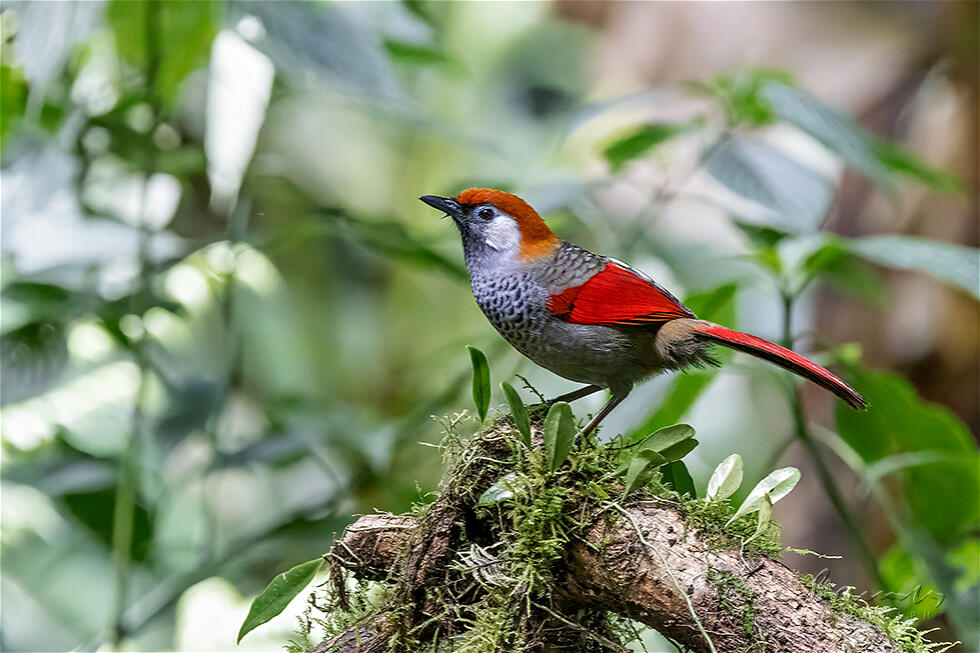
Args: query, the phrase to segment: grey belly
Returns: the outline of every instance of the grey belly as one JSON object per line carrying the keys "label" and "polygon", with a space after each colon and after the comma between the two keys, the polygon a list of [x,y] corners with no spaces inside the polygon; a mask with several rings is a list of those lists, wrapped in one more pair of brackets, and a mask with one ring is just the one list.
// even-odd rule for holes
{"label": "grey belly", "polygon": [[569,324],[558,319],[549,313],[543,312],[537,315],[487,316],[495,327],[515,348],[535,363],[569,380],[606,387],[626,388],[657,370],[652,332],[639,329],[620,329],[597,325]]}

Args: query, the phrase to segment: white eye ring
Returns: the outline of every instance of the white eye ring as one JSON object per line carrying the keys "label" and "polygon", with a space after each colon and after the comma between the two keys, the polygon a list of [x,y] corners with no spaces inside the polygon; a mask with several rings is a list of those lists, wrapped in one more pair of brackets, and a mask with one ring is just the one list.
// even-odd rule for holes
{"label": "white eye ring", "polygon": [[477,214],[481,219],[490,221],[495,215],[493,210],[487,207],[486,207],[479,210]]}

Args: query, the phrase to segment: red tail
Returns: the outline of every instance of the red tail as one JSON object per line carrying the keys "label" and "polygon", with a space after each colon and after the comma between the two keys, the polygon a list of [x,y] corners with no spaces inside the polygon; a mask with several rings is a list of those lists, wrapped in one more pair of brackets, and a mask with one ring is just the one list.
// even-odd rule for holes
{"label": "red tail", "polygon": [[855,409],[865,409],[869,405],[857,392],[829,371],[788,349],[754,336],[713,324],[700,321],[694,328],[695,333],[704,338],[736,350],[742,351],[775,364],[811,381],[835,394]]}

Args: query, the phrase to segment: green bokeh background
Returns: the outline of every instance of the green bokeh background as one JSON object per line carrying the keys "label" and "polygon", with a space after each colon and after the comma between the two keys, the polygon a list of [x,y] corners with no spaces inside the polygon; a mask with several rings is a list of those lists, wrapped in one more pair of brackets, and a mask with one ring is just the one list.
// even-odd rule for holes
{"label": "green bokeh background", "polygon": [[[377,509],[399,512],[430,496],[440,477],[439,427],[430,417],[470,409],[468,343],[487,352],[496,384],[522,373],[545,396],[567,391],[571,384],[529,364],[492,331],[471,299],[456,232],[416,198],[486,185],[520,193],[563,237],[645,269],[705,316],[777,341],[784,337],[784,295],[790,303],[795,346],[840,369],[874,404],[867,414],[851,413],[811,387],[802,392],[808,422],[894,594],[932,587],[944,600],[891,601],[948,640],[977,641],[977,449],[978,409],[976,4],[964,3],[767,3],[116,2],[4,2],[0,15],[0,156],[2,160],[2,618],[3,650],[230,650],[249,603],[275,573],[318,556],[355,515]],[[653,379],[606,421],[605,432],[639,433],[681,420],[694,425],[701,445],[684,460],[701,491],[716,463],[736,451],[746,460],[746,489],[776,466],[800,466],[804,481],[775,509],[785,544],[844,556],[832,561],[787,555],[787,564],[872,593],[880,589],[829,505],[805,450],[795,440],[785,375],[736,355],[723,371]],[[298,598],[282,617],[248,635],[241,650],[276,650],[288,639],[304,603]],[[579,417],[602,404],[598,395],[575,405]],[[673,650],[651,634],[649,650]]]}

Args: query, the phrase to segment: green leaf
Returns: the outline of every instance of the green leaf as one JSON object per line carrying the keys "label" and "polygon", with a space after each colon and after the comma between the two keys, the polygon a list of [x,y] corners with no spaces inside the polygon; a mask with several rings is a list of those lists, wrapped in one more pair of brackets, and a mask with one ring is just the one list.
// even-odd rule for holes
{"label": "green leaf", "polygon": [[693,498],[697,498],[696,489],[692,478],[685,464],[679,460],[674,460],[661,467],[661,473],[664,484],[672,488],[680,494],[687,494]]}
{"label": "green leaf", "polygon": [[732,454],[725,459],[716,467],[709,480],[707,490],[707,499],[717,501],[722,501],[735,493],[741,484],[743,475],[743,462],[740,454]]}
{"label": "green leaf", "polygon": [[773,82],[792,84],[792,78],[786,71],[763,68],[745,68],[719,77],[708,84],[691,83],[689,89],[721,100],[729,124],[734,126],[745,124],[752,126],[758,126],[774,123],[776,118],[773,108],[762,92],[766,84]]}
{"label": "green leaf", "polygon": [[825,105],[812,96],[801,90],[772,80],[764,85],[762,92],[779,118],[799,128],[816,139],[851,166],[879,183],[891,183],[895,176],[903,176],[946,192],[962,192],[964,183],[954,174],[928,165],[895,143],[883,139],[864,129],[851,118]]}
{"label": "green leaf", "polygon": [[824,235],[825,242],[803,260],[802,271],[805,279],[818,278],[840,291],[848,293],[875,304],[883,303],[887,291],[878,274],[869,264],[857,257],[845,241],[835,236]]}
{"label": "green leaf", "polygon": [[764,478],[754,487],[728,523],[732,522],[744,515],[759,510],[761,505],[767,501],[774,504],[789,493],[799,481],[801,475],[798,469],[791,467],[786,467],[774,471]]}
{"label": "green leaf", "polygon": [[930,166],[913,155],[897,144],[890,141],[878,139],[874,145],[874,151],[881,164],[894,173],[906,176],[928,186],[950,193],[961,193],[964,189],[963,181],[954,173]]}
{"label": "green leaf", "polygon": [[570,406],[567,402],[557,402],[551,406],[544,422],[543,429],[543,437],[547,461],[550,470],[554,471],[562,464],[570,451],[576,432],[573,415]]}
{"label": "green leaf", "polygon": [[980,250],[970,247],[911,236],[891,235],[880,235],[854,239],[850,240],[850,246],[855,253],[871,261],[888,267],[921,271],[969,292],[974,298],[980,299]]}
{"label": "green leaf", "polygon": [[484,492],[478,499],[478,505],[485,506],[490,506],[510,498],[514,497],[514,491],[513,482],[516,477],[516,473],[511,473],[501,478]]}
{"label": "green leaf", "polygon": [[762,220],[765,225],[796,233],[809,233],[817,231],[832,200],[832,186],[826,178],[777,150],[763,144],[743,139],[729,139],[708,150],[703,157],[704,169],[718,181],[732,191],[768,209],[768,213]]}
{"label": "green leaf", "polygon": [[[836,410],[836,424],[839,435],[874,472],[887,471],[894,461],[914,463],[892,471],[907,505],[911,520],[941,543],[954,542],[975,527],[980,516],[978,501],[966,501],[963,497],[975,497],[980,480],[980,453],[968,427],[947,408],[924,401],[908,381],[894,374],[851,366],[850,379],[874,408],[868,411]],[[928,459],[900,455],[910,453],[935,455],[933,462],[926,464]]]}
{"label": "green leaf", "polygon": [[485,420],[487,415],[491,397],[490,374],[489,365],[483,352],[474,346],[469,345],[465,346],[469,352],[473,369],[472,396],[481,422]]}
{"label": "green leaf", "polygon": [[7,64],[9,59],[0,64],[0,145],[2,145],[8,129],[15,117],[22,117],[25,113],[28,92],[28,88],[24,78],[22,69],[12,67]]}
{"label": "green leaf", "polygon": [[409,43],[390,39],[385,39],[384,44],[385,48],[392,60],[415,65],[442,65],[453,64],[456,63],[441,50],[428,46]]}
{"label": "green leaf", "polygon": [[148,21],[155,22],[159,33],[171,37],[159,39],[155,91],[171,107],[178,102],[181,85],[190,73],[207,65],[213,41],[220,26],[218,14],[219,4],[214,2],[130,2],[126,0],[114,0],[107,8],[107,20],[112,29],[119,54],[137,70],[143,71],[146,67],[148,50],[146,40]]}
{"label": "green leaf", "polygon": [[694,437],[696,431],[690,425],[684,424],[676,424],[676,425],[665,427],[657,430],[642,441],[641,448],[650,450],[662,453],[678,444],[690,439]]}
{"label": "green leaf", "polygon": [[797,127],[813,137],[856,169],[879,182],[888,182],[888,172],[877,156],[869,133],[858,125],[853,119],[828,107],[800,89],[772,81],[765,84],[762,93],[772,107],[777,117]]}
{"label": "green leaf", "polygon": [[505,381],[500,384],[502,390],[510,408],[512,417],[517,428],[521,434],[526,445],[531,447],[531,431],[529,417],[525,405],[521,399],[519,393],[512,385]]}
{"label": "green leaf", "polygon": [[691,438],[682,441],[659,452],[665,459],[671,462],[678,461],[688,454],[698,445],[698,440]]}
{"label": "green leaf", "polygon": [[787,232],[771,227],[753,224],[739,220],[732,220],[732,224],[745,234],[753,246],[758,249],[770,249],[776,246],[778,243],[789,235]]}
{"label": "green leaf", "polygon": [[880,571],[890,589],[889,598],[908,616],[920,619],[928,619],[936,615],[941,609],[944,597],[930,584],[922,581],[928,581],[929,575],[922,562],[915,557],[901,543],[896,543],[880,559]]}
{"label": "green leaf", "polygon": [[278,574],[252,603],[247,616],[239,631],[237,640],[239,643],[246,634],[255,628],[267,622],[282,612],[293,598],[313,580],[323,564],[323,558],[318,558],[293,567],[285,572]]}
{"label": "green leaf", "polygon": [[667,462],[661,455],[654,451],[650,450],[643,450],[638,452],[631,460],[628,467],[624,481],[625,494],[629,494],[637,489],[646,485],[650,480],[655,469]]}
{"label": "green leaf", "polygon": [[763,533],[771,518],[772,512],[772,507],[773,503],[768,494],[764,494],[759,502],[758,511],[758,516],[756,530],[744,543],[750,542]]}
{"label": "green leaf", "polygon": [[686,122],[662,123],[653,123],[640,126],[621,136],[603,150],[603,155],[609,163],[613,172],[620,171],[627,162],[643,155],[652,148],[677,136],[691,131],[698,128],[704,124],[703,119],[699,118]]}

